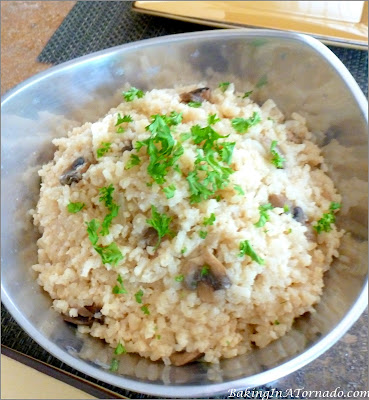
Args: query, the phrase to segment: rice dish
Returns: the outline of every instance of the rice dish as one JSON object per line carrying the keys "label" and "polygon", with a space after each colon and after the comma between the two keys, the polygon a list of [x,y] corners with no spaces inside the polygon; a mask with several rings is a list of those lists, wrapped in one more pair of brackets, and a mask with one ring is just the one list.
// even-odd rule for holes
{"label": "rice dish", "polygon": [[39,173],[42,180],[39,201],[33,213],[34,222],[41,234],[38,244],[38,263],[32,267],[38,274],[38,282],[53,299],[53,308],[82,332],[104,340],[115,349],[117,355],[130,352],[169,364],[182,365],[200,358],[207,362],[217,363],[222,358],[231,358],[249,351],[254,347],[264,347],[290,330],[295,318],[314,310],[324,287],[323,277],[337,253],[342,233],[334,225],[341,198],[328,174],[321,152],[301,115],[294,113],[287,120],[271,99],[260,106],[251,100],[253,94],[237,92],[232,83],[224,82],[213,90],[197,85],[167,89],[155,89],[145,93],[132,87],[124,92],[124,101],[98,121],[75,128],[65,137],[52,140],[57,148],[53,161],[43,166]]}

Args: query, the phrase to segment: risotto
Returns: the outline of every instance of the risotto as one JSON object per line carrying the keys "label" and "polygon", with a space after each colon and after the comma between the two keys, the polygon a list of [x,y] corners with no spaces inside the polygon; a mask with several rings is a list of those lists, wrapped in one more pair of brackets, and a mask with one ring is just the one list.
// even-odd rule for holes
{"label": "risotto", "polygon": [[38,244],[38,263],[32,267],[38,274],[38,282],[53,298],[53,308],[82,332],[104,340],[115,349],[116,356],[129,351],[167,364],[182,365],[199,358],[212,363],[246,353],[254,347],[264,347],[285,334],[291,327],[295,318],[313,310],[322,293],[324,273],[337,255],[341,234],[334,225],[341,199],[328,175],[320,149],[314,143],[303,117],[294,112],[288,121],[271,99],[260,106],[251,100],[250,93],[237,93],[232,83],[224,82],[214,89],[192,86],[143,92],[133,87],[123,93],[124,102],[96,122],[86,124],[53,141],[57,148],[53,161],[43,166],[39,173],[42,180],[39,202],[33,213],[34,222],[41,234]]}

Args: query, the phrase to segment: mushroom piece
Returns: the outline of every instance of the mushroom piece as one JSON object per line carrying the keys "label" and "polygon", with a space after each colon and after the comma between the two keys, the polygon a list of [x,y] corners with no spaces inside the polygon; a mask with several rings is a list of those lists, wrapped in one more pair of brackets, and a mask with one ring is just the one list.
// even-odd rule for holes
{"label": "mushroom piece", "polygon": [[91,326],[95,321],[102,322],[104,321],[104,316],[100,314],[101,310],[102,307],[93,304],[90,306],[86,306],[78,308],[78,316],[76,317],[71,317],[68,315],[63,314],[63,317],[64,321],[77,325],[82,325]]}
{"label": "mushroom piece", "polygon": [[124,151],[129,151],[133,150],[134,146],[133,148],[132,141],[128,141],[130,142],[125,143],[123,148],[122,149],[122,153],[126,152]]}
{"label": "mushroom piece", "polygon": [[70,185],[74,182],[79,182],[82,178],[82,174],[87,171],[90,165],[90,163],[86,162],[85,158],[83,157],[78,157],[70,166],[70,167],[66,169],[60,177],[59,180],[62,185]]}
{"label": "mushroom piece", "polygon": [[157,231],[152,227],[149,227],[144,233],[144,238],[146,246],[152,246],[152,247],[156,246],[157,243],[159,238]]}
{"label": "mushroom piece", "polygon": [[209,101],[210,99],[210,89],[207,87],[202,87],[204,88],[199,88],[189,92],[187,92],[180,94],[181,101],[185,103],[194,102],[198,102],[202,103],[205,100]]}
{"label": "mushroom piece", "polygon": [[176,366],[182,366],[191,362],[195,361],[202,356],[203,353],[197,352],[199,351],[196,351],[192,352],[180,352],[174,353],[170,356],[170,360],[173,365]]}
{"label": "mushroom piece", "polygon": [[64,322],[65,321],[71,323],[75,325],[83,325],[90,326],[93,324],[94,320],[93,318],[80,316],[75,317],[71,317],[67,315],[63,315]]}
{"label": "mushroom piece", "polygon": [[[214,300],[213,293],[216,290],[225,289],[231,286],[231,282],[226,272],[226,269],[220,261],[206,248],[202,255],[188,260],[185,265],[184,273],[185,277],[184,282],[188,289],[192,290],[196,290],[199,297],[202,301],[211,302]],[[203,272],[203,266],[209,267],[205,274]]]}
{"label": "mushroom piece", "polygon": [[294,207],[293,212],[293,219],[294,219],[298,222],[305,224],[306,220],[307,220],[303,210],[301,207]]}
{"label": "mushroom piece", "polygon": [[269,202],[274,207],[282,208],[286,205],[291,206],[291,204],[287,198],[287,197],[281,194],[270,194],[268,198]]}

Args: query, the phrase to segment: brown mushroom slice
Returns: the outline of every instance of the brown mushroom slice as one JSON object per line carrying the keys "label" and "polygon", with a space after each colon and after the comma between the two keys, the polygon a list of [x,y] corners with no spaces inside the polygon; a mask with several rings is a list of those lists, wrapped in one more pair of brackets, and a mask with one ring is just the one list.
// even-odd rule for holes
{"label": "brown mushroom slice", "polygon": [[201,301],[208,303],[212,303],[215,301],[214,294],[214,288],[209,284],[205,282],[199,282],[197,288],[197,294]]}
{"label": "brown mushroom slice", "polygon": [[204,88],[199,88],[189,92],[183,93],[180,94],[181,101],[185,103],[194,102],[198,102],[202,103],[205,100],[209,101],[210,99],[210,89],[207,87],[202,87]]}
{"label": "brown mushroom slice", "polygon": [[192,258],[188,260],[187,261],[184,267],[184,273],[185,277],[184,281],[188,289],[193,290],[197,289],[198,283],[201,279],[201,269],[204,263],[203,261],[203,257],[199,256],[199,257]]}
{"label": "brown mushroom slice", "polygon": [[78,315],[82,317],[87,317],[92,318],[94,315],[95,314],[86,307],[81,307],[79,308],[78,309]]}
{"label": "brown mushroom slice", "polygon": [[71,185],[72,183],[76,183],[80,181],[82,178],[82,174],[87,171],[90,165],[90,163],[86,161],[84,157],[78,157],[70,166],[70,167],[66,169],[60,177],[59,180],[62,185]]}
{"label": "brown mushroom slice", "polygon": [[71,323],[75,325],[81,325],[90,326],[92,325],[94,321],[93,318],[86,317],[80,316],[75,317],[71,317],[67,315],[63,315],[64,322],[65,321]]}
{"label": "brown mushroom slice", "polygon": [[176,366],[184,366],[182,365],[188,364],[195,361],[201,357],[204,354],[197,351],[193,351],[195,352],[180,352],[174,353],[170,356],[170,360],[173,365]]}
{"label": "brown mushroom slice", "polygon": [[229,288],[231,286],[231,282],[228,276],[227,277],[226,269],[222,263],[207,249],[204,252],[203,258],[205,262],[210,268],[210,273],[205,276],[205,280],[216,290]]}
{"label": "brown mushroom slice", "polygon": [[149,227],[144,233],[144,238],[146,247],[149,246],[153,247],[157,245],[159,238],[157,231],[152,227]]}
{"label": "brown mushroom slice", "polygon": [[133,150],[134,146],[133,148],[132,141],[128,141],[130,142],[125,143],[123,148],[122,149],[122,153],[126,152],[124,151],[129,151]]}
{"label": "brown mushroom slice", "polygon": [[286,205],[291,206],[291,204],[287,197],[281,194],[270,194],[268,198],[269,203],[274,207],[282,208]]}
{"label": "brown mushroom slice", "polygon": [[[88,311],[94,315],[101,312],[102,307],[93,303],[91,306],[85,306],[84,308],[88,310]],[[79,311],[78,313],[80,314]]]}
{"label": "brown mushroom slice", "polygon": [[308,220],[307,219],[303,210],[301,207],[294,207],[293,210],[293,219],[297,220],[296,221],[301,223],[302,224],[306,224],[304,223]]}

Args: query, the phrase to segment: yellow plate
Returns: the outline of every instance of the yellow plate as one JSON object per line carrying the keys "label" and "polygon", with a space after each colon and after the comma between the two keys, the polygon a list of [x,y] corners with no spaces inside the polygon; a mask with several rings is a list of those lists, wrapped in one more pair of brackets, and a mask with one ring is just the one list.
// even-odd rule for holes
{"label": "yellow plate", "polygon": [[240,27],[275,29],[310,34],[325,43],[340,46],[368,50],[368,1],[134,1],[133,10],[144,13],[208,25],[212,26],[233,28]]}

